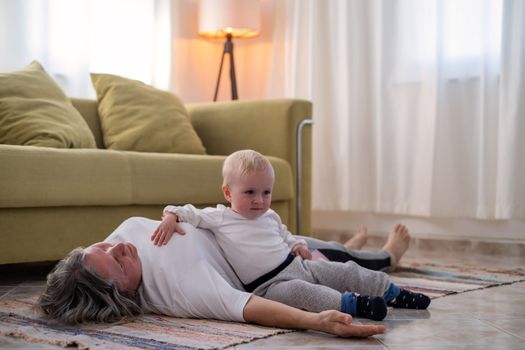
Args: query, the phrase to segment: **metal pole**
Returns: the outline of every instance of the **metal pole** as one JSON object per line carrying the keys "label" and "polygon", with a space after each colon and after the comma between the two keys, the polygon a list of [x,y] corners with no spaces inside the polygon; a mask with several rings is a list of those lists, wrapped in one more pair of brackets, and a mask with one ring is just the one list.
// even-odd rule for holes
{"label": "metal pole", "polygon": [[296,234],[301,234],[301,218],[302,184],[302,131],[306,125],[313,125],[314,121],[311,119],[303,119],[297,128],[296,145],[296,157],[297,155],[296,164],[296,226]]}
{"label": "metal pole", "polygon": [[227,34],[225,43],[224,44],[223,52],[221,58],[218,77],[215,90],[213,102],[217,101],[218,94],[221,77],[224,60],[224,56],[229,53],[230,63],[230,76],[231,88],[232,100],[237,100],[238,98],[237,86],[233,53],[234,47],[231,34]]}

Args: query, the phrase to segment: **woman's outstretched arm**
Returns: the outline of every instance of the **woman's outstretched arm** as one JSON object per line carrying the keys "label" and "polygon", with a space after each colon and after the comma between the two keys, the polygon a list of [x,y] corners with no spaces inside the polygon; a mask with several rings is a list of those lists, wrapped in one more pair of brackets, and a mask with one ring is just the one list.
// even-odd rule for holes
{"label": "woman's outstretched arm", "polygon": [[243,312],[244,319],[248,322],[256,323],[261,325],[284,328],[316,330],[344,337],[366,337],[378,334],[383,333],[385,329],[383,325],[356,325],[352,324],[352,316],[335,310],[331,310],[315,313],[304,311],[276,302],[256,296],[252,296],[246,305]]}

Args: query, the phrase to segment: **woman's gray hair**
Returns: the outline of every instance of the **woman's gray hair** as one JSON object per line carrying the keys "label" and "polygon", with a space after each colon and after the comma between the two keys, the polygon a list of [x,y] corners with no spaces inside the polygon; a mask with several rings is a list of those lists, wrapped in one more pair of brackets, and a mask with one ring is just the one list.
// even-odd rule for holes
{"label": "woman's gray hair", "polygon": [[88,322],[95,322],[99,323],[114,322],[130,317],[142,314],[138,298],[119,292],[115,284],[105,280],[85,265],[83,259],[85,251],[81,248],[76,248],[57,264],[47,277],[46,289],[39,299],[36,306],[47,317],[71,325]]}

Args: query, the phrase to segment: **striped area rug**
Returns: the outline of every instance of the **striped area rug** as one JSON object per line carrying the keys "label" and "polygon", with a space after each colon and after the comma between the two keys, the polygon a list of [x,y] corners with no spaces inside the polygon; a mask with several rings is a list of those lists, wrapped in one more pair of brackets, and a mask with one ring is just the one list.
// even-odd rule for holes
{"label": "striped area rug", "polygon": [[77,347],[81,349],[113,350],[128,349],[148,349],[152,350],[163,349],[220,349],[282,333],[292,332],[287,330],[240,323],[210,320],[186,319],[155,315],[144,315],[130,322],[106,325],[96,325],[77,327],[70,327],[58,325],[43,321],[36,316],[31,309],[35,298],[31,299],[0,301],[0,334],[17,337],[30,342],[42,343],[66,347]]}
{"label": "striped area rug", "polygon": [[[8,300],[0,301],[0,334],[18,337],[30,342],[51,344],[65,347],[76,346],[82,349],[118,350],[123,349],[219,349],[291,331],[239,323],[208,320],[184,319],[153,315],[146,315],[129,322],[107,325],[96,325],[80,327],[66,327],[45,322],[36,317],[31,310],[32,305],[37,297],[20,300]],[[424,264],[413,262],[398,268],[391,276],[392,280],[403,288],[424,293],[433,298],[522,281],[525,281],[525,269],[508,269],[449,266],[430,264]]]}
{"label": "striped area rug", "polygon": [[525,281],[525,269],[521,268],[512,269],[500,268],[490,268],[467,266],[452,266],[424,263],[410,262],[401,266],[394,272],[390,273],[392,281],[401,287],[409,290],[426,294],[432,299],[454,294],[480,289],[523,281]]}

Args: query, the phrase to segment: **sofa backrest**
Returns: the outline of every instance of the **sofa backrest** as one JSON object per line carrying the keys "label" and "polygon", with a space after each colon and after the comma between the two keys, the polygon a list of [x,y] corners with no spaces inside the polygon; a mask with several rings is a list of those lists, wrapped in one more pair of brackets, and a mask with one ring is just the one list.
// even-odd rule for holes
{"label": "sofa backrest", "polygon": [[97,104],[97,100],[74,98],[70,98],[73,105],[80,113],[83,117],[87,123],[93,134],[98,148],[105,148],[103,140],[101,127],[100,124],[100,119],[98,113]]}

